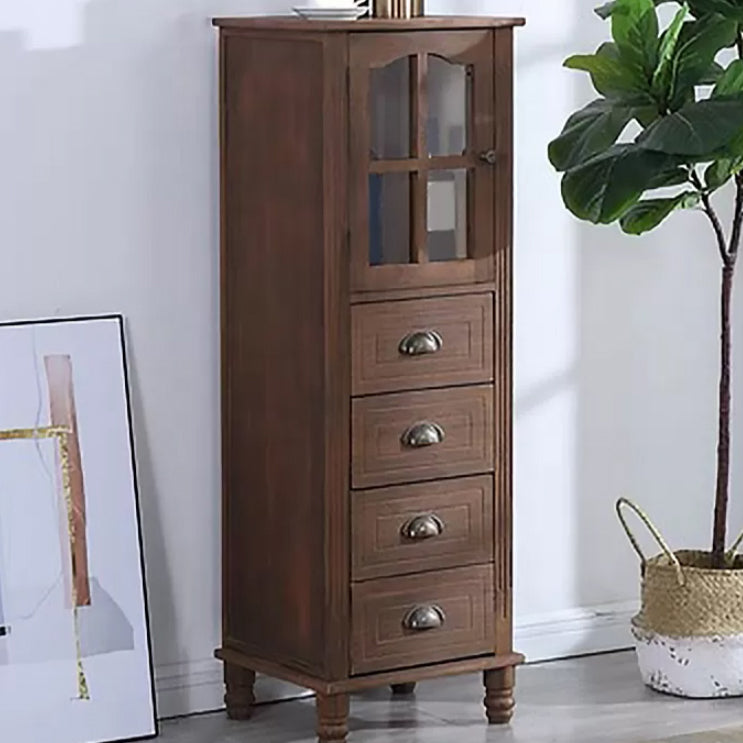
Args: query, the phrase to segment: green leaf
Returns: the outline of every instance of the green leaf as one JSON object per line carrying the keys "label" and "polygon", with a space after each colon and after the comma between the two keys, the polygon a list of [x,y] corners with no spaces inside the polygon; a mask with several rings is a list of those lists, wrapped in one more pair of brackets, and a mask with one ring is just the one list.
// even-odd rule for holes
{"label": "green leaf", "polygon": [[698,17],[713,14],[718,14],[737,22],[743,22],[743,4],[738,0],[689,0],[692,12]]}
{"label": "green leaf", "polygon": [[644,149],[700,160],[714,157],[716,152],[731,144],[743,130],[743,96],[711,99],[687,104],[675,113],[662,117],[641,134],[637,141]]}
{"label": "green leaf", "polygon": [[[599,7],[595,8],[595,13],[600,17],[605,20],[610,18],[617,4],[616,0],[612,0]],[[675,2],[678,0],[654,0],[654,5],[658,6],[670,2]]]}
{"label": "green leaf", "polygon": [[615,143],[617,139],[633,116],[632,109],[611,102],[605,99],[598,99],[574,114],[569,118],[560,136],[549,144],[549,160],[558,171],[564,171],[579,165]]}
{"label": "green leaf", "polygon": [[644,92],[647,87],[645,80],[619,58],[618,51],[613,44],[608,43],[602,45],[594,55],[573,55],[564,62],[564,67],[589,72],[594,86],[599,93],[608,98],[621,98],[634,94]]}
{"label": "green leaf", "polygon": [[695,85],[699,85],[712,66],[718,53],[724,48],[732,44],[737,36],[737,25],[729,20],[718,15],[713,15],[683,24],[673,62],[673,75],[671,93],[668,99],[672,109],[680,107],[687,98],[689,92]]}
{"label": "green leaf", "polygon": [[562,182],[562,194],[566,205],[578,218],[595,223],[609,223],[621,217],[640,197],[659,172],[668,170],[675,164],[675,158],[667,154],[645,150],[633,144],[618,144],[566,173]]}
{"label": "green leaf", "polygon": [[633,108],[635,120],[644,128],[648,127],[660,117],[660,113],[657,105],[652,105],[648,106],[641,106]]}
{"label": "green leaf", "polygon": [[673,64],[678,43],[683,25],[689,11],[688,4],[684,3],[677,12],[672,22],[662,36],[658,58],[658,64],[652,79],[652,90],[660,99],[665,100],[670,99],[670,90],[673,77]]}
{"label": "green leaf", "polygon": [[732,176],[733,172],[733,160],[728,158],[724,158],[711,163],[706,169],[704,175],[705,184],[709,190],[713,191],[721,188]]}
{"label": "green leaf", "polygon": [[616,4],[611,16],[613,37],[621,58],[628,67],[632,68],[638,77],[645,77],[651,74],[657,65],[659,44],[658,36],[659,28],[655,7],[653,0],[617,0]]}
{"label": "green leaf", "polygon": [[620,220],[620,226],[625,233],[636,235],[642,234],[655,228],[677,209],[682,208],[692,208],[698,205],[700,198],[699,193],[687,192],[672,198],[643,200],[632,207]]}
{"label": "green leaf", "polygon": [[712,85],[716,84],[724,73],[724,69],[718,62],[713,62],[709,69],[702,76],[699,81],[699,85]]}
{"label": "green leaf", "polygon": [[742,93],[743,91],[743,60],[734,60],[723,73],[716,85],[712,93],[712,97],[720,97]]}
{"label": "green leaf", "polygon": [[663,170],[653,177],[648,185],[646,190],[650,190],[675,186],[685,184],[689,182],[689,174],[687,170],[681,167],[676,166]]}

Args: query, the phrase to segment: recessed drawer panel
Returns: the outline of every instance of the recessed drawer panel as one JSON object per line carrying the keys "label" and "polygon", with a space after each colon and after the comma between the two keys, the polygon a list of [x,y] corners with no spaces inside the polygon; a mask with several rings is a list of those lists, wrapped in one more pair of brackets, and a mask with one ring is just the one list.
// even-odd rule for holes
{"label": "recessed drawer panel", "polygon": [[494,651],[494,601],[492,565],[462,568],[354,584],[352,591],[353,637],[352,652],[352,673],[360,674],[487,654]]}
{"label": "recessed drawer panel", "polygon": [[353,579],[360,580],[489,562],[493,560],[493,476],[482,476],[356,492],[352,496]]}
{"label": "recessed drawer panel", "polygon": [[493,294],[481,294],[407,301],[398,301],[353,306],[352,311],[353,335],[353,395],[361,395],[399,390],[429,388],[451,385],[484,383],[493,381]]}
{"label": "recessed drawer panel", "polygon": [[385,395],[353,400],[352,445],[352,484],[355,489],[414,481],[483,473],[493,471],[494,455],[493,432],[494,421],[492,385]]}

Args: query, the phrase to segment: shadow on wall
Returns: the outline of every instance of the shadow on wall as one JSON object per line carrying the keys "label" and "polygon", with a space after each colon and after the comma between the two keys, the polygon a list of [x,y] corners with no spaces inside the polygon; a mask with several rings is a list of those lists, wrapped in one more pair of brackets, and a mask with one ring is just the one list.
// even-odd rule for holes
{"label": "shadow on wall", "polygon": [[[639,589],[639,566],[613,514],[613,501],[622,494],[645,506],[674,548],[710,548],[715,485],[716,408],[719,373],[719,259],[708,223],[701,211],[677,213],[658,230],[640,237],[625,236],[617,226],[580,228],[577,317],[579,330],[576,383],[578,391],[576,445],[579,542],[576,569],[579,601],[612,601],[616,582]],[[659,551],[637,523],[648,556]],[[736,526],[743,515],[743,502],[733,509],[731,520]],[[609,25],[597,20],[594,24],[606,36]]]}
{"label": "shadow on wall", "polygon": [[[141,498],[156,665],[167,676],[189,674],[188,663],[208,661],[218,640],[220,623],[219,547],[218,304],[218,186],[216,108],[216,35],[210,24],[211,16],[251,12],[279,12],[287,3],[224,0],[93,0],[68,7],[81,21],[54,47],[54,33],[59,11],[54,0],[37,0],[28,23],[44,32],[0,31],[0,235],[0,315],[2,319],[123,310],[127,317]],[[8,24],[8,10],[0,13],[0,26]]]}
{"label": "shadow on wall", "polygon": [[[590,226],[568,217],[559,200],[559,175],[544,178],[547,142],[557,135],[568,114],[596,96],[580,73],[558,69],[567,54],[593,51],[609,32],[608,26],[592,15],[592,5],[580,3],[571,11],[574,24],[562,49],[555,43],[520,39],[517,138],[517,453],[517,557],[522,566],[517,592],[524,586],[530,592],[519,601],[530,608],[550,603],[536,593],[538,584],[553,606],[590,607],[622,603],[638,594],[638,564],[614,516],[613,503],[622,494],[644,505],[675,547],[709,546],[714,485],[719,318],[718,313],[719,260],[705,219],[700,212],[679,213],[655,233],[638,238],[624,236],[617,226]],[[543,83],[566,84],[570,109],[556,122],[551,105],[544,122],[534,120],[534,102],[549,98]],[[743,521],[743,503],[736,504],[732,514],[733,532]],[[525,569],[537,570],[541,560],[544,576],[541,582],[529,579]],[[550,100],[560,100],[563,91],[553,86]],[[540,31],[540,19],[530,19],[528,29]],[[736,460],[734,482],[739,483],[742,463]],[[642,534],[649,555],[658,549]],[[737,347],[738,370],[743,362],[743,348]],[[574,556],[568,567],[563,561],[569,551]],[[523,483],[540,486],[540,491],[528,489]],[[743,396],[740,372],[737,389]],[[534,187],[539,177],[545,189]],[[540,524],[530,520],[540,512]],[[529,544],[519,543],[528,534]]]}

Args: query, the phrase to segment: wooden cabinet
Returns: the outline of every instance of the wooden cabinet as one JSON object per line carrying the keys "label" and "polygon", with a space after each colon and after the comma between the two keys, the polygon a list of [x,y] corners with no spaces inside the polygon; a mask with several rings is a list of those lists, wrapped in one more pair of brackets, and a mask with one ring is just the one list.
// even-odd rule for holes
{"label": "wooden cabinet", "polygon": [[346,740],[349,693],[381,684],[409,692],[416,680],[483,671],[487,720],[507,723],[513,709],[513,669],[523,658],[513,651],[511,618],[512,34],[520,19],[446,17],[406,21],[308,22],[287,18],[220,19],[221,127],[223,510],[223,643],[217,654],[225,663],[227,712],[234,718],[250,717],[256,671],[316,690],[320,741]]}

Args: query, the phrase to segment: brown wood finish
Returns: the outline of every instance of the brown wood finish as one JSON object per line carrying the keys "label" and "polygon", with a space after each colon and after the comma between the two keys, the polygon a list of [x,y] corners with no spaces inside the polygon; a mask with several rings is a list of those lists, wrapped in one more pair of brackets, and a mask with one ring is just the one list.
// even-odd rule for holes
{"label": "brown wood finish", "polygon": [[[494,91],[492,57],[493,31],[482,30],[415,33],[351,34],[349,52],[351,119],[354,135],[351,141],[351,186],[350,225],[352,272],[352,290],[367,290],[475,283],[493,280],[493,214],[494,168],[478,159],[478,154],[493,148],[495,134],[493,105]],[[472,165],[469,178],[471,217],[468,233],[469,259],[428,263],[425,244],[427,238],[426,195],[429,174],[436,166],[437,158],[428,159],[425,138],[427,109],[426,105],[427,57],[432,54],[471,68],[474,82],[468,115],[468,151],[464,156],[441,158],[446,164],[461,167]],[[370,70],[388,65],[401,57],[413,57],[412,78],[419,84],[420,92],[413,102],[411,127],[413,150],[411,159],[372,163],[370,159]],[[387,168],[389,172],[411,172],[413,196],[411,263],[369,266],[369,172],[382,172],[381,168]]]}
{"label": "brown wood finish", "polygon": [[[400,667],[408,667],[467,656],[492,653],[493,615],[493,581],[492,566],[474,566],[417,575],[384,579],[354,584],[352,591],[353,639],[352,650],[352,673],[360,674]],[[405,627],[405,621],[410,612],[420,607],[435,607],[442,612],[443,622],[441,628],[416,631]]]}
{"label": "brown wood finish", "polygon": [[479,166],[476,154],[466,154],[464,155],[454,155],[430,157],[426,156],[417,156],[409,159],[391,160],[372,160],[369,164],[369,172],[378,174],[408,172],[412,170],[444,170],[473,168]]}
{"label": "brown wood finish", "polygon": [[[524,659],[512,651],[511,589],[512,201],[512,30],[522,19],[426,18],[409,21],[313,22],[284,18],[215,19],[220,29],[221,255],[223,511],[223,645],[216,655],[224,661],[228,715],[245,720],[252,713],[255,673],[268,674],[316,691],[320,741],[346,741],[349,693],[382,685],[407,693],[416,682],[448,675],[484,672],[489,721],[506,722],[513,709],[513,667]],[[400,161],[369,159],[369,70],[402,56],[411,58],[411,157]],[[463,155],[427,156],[428,54],[473,69],[467,151]],[[369,266],[368,174],[412,173],[411,265]],[[467,211],[469,260],[428,261],[426,212],[428,171],[468,169],[471,200]],[[397,348],[403,336],[430,328],[440,334],[444,344],[435,354],[403,357]],[[445,429],[443,442],[418,449],[401,444],[402,433],[420,422],[435,422]],[[434,625],[445,614],[443,626],[421,631],[403,628],[410,610],[433,603],[443,611],[415,616]],[[441,519],[424,526],[429,539],[405,541],[400,528],[417,517]],[[478,155],[494,148],[495,164],[483,164]],[[402,109],[393,95],[389,110]]]}
{"label": "brown wood finish", "polygon": [[[470,387],[384,395],[354,399],[352,409],[352,481],[354,489],[488,472],[494,468],[493,435],[493,386]],[[436,424],[443,429],[445,436],[441,443],[421,448],[406,447],[401,438],[409,428],[426,423]]]}
{"label": "brown wood finish", "polygon": [[[355,306],[352,310],[352,388],[355,395],[456,385],[493,382],[493,294],[485,294]],[[400,352],[400,343],[410,334],[423,331],[436,332],[443,342],[441,349],[427,355],[411,356]]]}
{"label": "brown wood finish", "polygon": [[344,743],[347,738],[348,728],[349,698],[347,694],[340,694],[328,696],[320,694],[316,698],[317,716],[317,731],[319,743]]}
{"label": "brown wood finish", "polygon": [[[492,475],[355,492],[352,497],[353,579],[359,581],[375,578],[489,562],[493,561],[493,504]],[[416,517],[432,517],[440,522],[441,534],[418,540],[405,535],[404,530]]]}
{"label": "brown wood finish", "polygon": [[325,39],[325,72],[324,105],[325,124],[323,140],[324,161],[325,277],[323,298],[325,422],[325,577],[326,583],[324,648],[326,677],[337,678],[348,674],[350,598],[348,587],[348,569],[350,549],[349,465],[351,444],[349,435],[351,383],[351,365],[349,293],[348,226],[347,222],[348,140],[349,135],[347,85],[348,45],[345,38],[332,36]]}
{"label": "brown wood finish", "polygon": [[364,19],[352,22],[334,21],[309,21],[290,16],[256,16],[258,17],[217,18],[213,20],[213,25],[226,29],[252,31],[266,30],[271,31],[286,31],[305,34],[309,32],[363,33],[369,31],[373,32],[404,31],[445,30],[495,28],[510,28],[524,25],[524,18],[503,18],[468,16],[429,16],[405,20],[393,19]]}
{"label": "brown wood finish", "polygon": [[408,696],[414,694],[416,687],[416,683],[414,682],[407,683],[393,684],[392,683],[391,688],[392,694],[396,696]]}
{"label": "brown wood finish", "polygon": [[513,695],[514,683],[514,671],[513,667],[498,669],[484,670],[484,680],[485,692],[484,703],[487,717],[489,724],[506,724],[511,720],[515,706]]}
{"label": "brown wood finish", "polygon": [[516,653],[500,655],[486,655],[454,661],[433,663],[427,665],[348,677],[337,681],[327,681],[280,664],[241,651],[233,647],[218,649],[215,653],[216,657],[228,663],[251,669],[263,674],[276,677],[325,695],[332,695],[342,693],[354,693],[368,689],[378,688],[394,684],[429,680],[443,677],[479,673],[485,670],[517,666],[524,662],[524,656]]}
{"label": "brown wood finish", "polygon": [[512,506],[513,494],[512,481],[513,435],[512,431],[513,365],[513,267],[512,263],[513,217],[513,69],[513,35],[511,30],[494,33],[494,50],[496,121],[496,148],[498,159],[496,170],[495,231],[495,260],[496,278],[499,288],[495,296],[495,323],[499,330],[496,337],[495,352],[496,399],[497,419],[494,441],[496,460],[500,463],[495,475],[495,516],[494,529],[497,548],[496,561],[496,653],[507,653],[513,650],[512,607]]}
{"label": "brown wood finish", "polygon": [[352,305],[369,304],[380,302],[447,296],[457,296],[465,294],[475,294],[495,292],[497,288],[495,282],[485,282],[466,285],[460,285],[436,287],[414,287],[403,289],[384,290],[369,292],[351,292],[351,301]]}
{"label": "brown wood finish", "polygon": [[[342,626],[347,623],[341,568],[346,550],[346,477],[336,458],[345,459],[348,446],[339,423],[348,416],[347,315],[341,309],[346,281],[341,263],[344,230],[336,215],[343,212],[342,157],[329,158],[318,142],[337,136],[344,128],[342,96],[325,97],[331,73],[324,60],[338,62],[338,51],[327,51],[322,36],[295,42],[230,37],[225,45],[225,115],[223,135],[226,178],[223,258],[224,424],[226,639],[246,640],[268,656],[321,675],[343,672],[343,663],[329,655],[344,656]],[[332,625],[338,633],[332,644],[324,642]],[[325,541],[328,523],[334,524],[332,539]],[[326,245],[325,256],[316,252],[316,245]]]}
{"label": "brown wood finish", "polygon": [[254,688],[256,673],[251,670],[232,664],[224,664],[224,677],[226,689],[224,700],[228,716],[234,720],[246,720],[251,718],[253,714],[253,708],[255,703]]}

